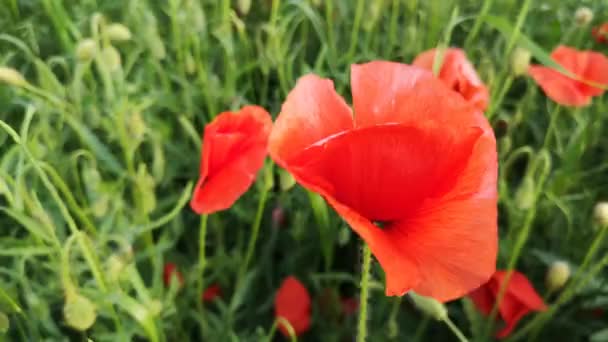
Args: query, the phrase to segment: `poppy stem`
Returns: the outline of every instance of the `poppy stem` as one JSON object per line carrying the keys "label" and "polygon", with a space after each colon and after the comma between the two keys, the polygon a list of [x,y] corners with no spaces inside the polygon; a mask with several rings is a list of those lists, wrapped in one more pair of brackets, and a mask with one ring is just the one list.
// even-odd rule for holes
{"label": "poppy stem", "polygon": [[556,104],[554,109],[552,112],[551,111],[549,124],[546,132],[543,144],[543,148],[547,148],[554,130],[557,119],[561,106]]}
{"label": "poppy stem", "polygon": [[[204,214],[200,218],[199,243],[198,267],[197,288],[197,296],[201,296],[203,292],[204,284],[204,271],[206,264],[206,255],[205,251],[206,243],[205,244],[207,229],[207,225],[208,215]],[[203,307],[202,299],[197,299],[197,306],[202,317],[204,308]],[[201,340],[203,337],[203,322],[205,321],[201,319]]]}
{"label": "poppy stem", "polygon": [[369,285],[370,272],[371,260],[371,251],[368,245],[365,242],[363,245],[363,252],[362,271],[360,286],[360,312],[358,324],[357,335],[357,342],[365,342],[367,334],[367,315],[368,307]]}
{"label": "poppy stem", "polygon": [[468,340],[466,337],[459,329],[451,320],[449,317],[447,317],[443,320],[448,327],[454,334],[458,339],[461,342],[468,342]]}

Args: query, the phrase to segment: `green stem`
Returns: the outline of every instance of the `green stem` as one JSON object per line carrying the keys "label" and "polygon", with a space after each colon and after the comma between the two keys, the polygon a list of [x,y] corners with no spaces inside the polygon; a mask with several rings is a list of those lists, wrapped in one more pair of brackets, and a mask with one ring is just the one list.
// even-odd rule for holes
{"label": "green stem", "polygon": [[495,112],[497,108],[501,105],[504,98],[506,94],[510,88],[512,83],[514,79],[512,74],[509,74],[505,79],[500,88],[495,100],[493,100],[488,111],[487,111],[486,115],[488,119],[491,119]]}
{"label": "green stem", "polygon": [[346,55],[346,60],[351,62],[352,57],[355,52],[357,46],[358,38],[359,31],[364,8],[365,0],[358,0],[356,5],[354,21],[351,33],[349,50]]}
{"label": "green stem", "polygon": [[461,342],[468,342],[468,340],[466,337],[459,329],[451,320],[449,317],[447,317],[443,320],[448,327],[454,334],[458,339]]}
{"label": "green stem", "polygon": [[262,191],[261,191],[255,218],[252,226],[252,230],[247,249],[244,261],[239,272],[238,277],[237,286],[240,284],[247,270],[249,264],[254,253],[256,244],[258,237],[262,219],[268,193],[269,189],[265,184]]}
{"label": "green stem", "polygon": [[554,130],[561,106],[556,104],[553,111],[552,112],[551,111],[549,124],[546,132],[543,144],[543,148],[547,148],[550,141],[550,138]]}
{"label": "green stem", "polygon": [[487,14],[493,2],[492,0],[485,0],[479,13],[478,14],[473,27],[471,31],[469,33],[465,42],[465,47],[468,47],[477,36],[478,33],[480,29],[484,18]]}
{"label": "green stem", "polygon": [[371,251],[368,245],[364,242],[363,248],[363,252],[362,273],[360,285],[360,312],[358,324],[357,335],[357,342],[365,342],[367,335],[367,321],[368,307],[369,285],[370,272],[371,260]]}
{"label": "green stem", "polygon": [[[208,215],[204,214],[200,217],[199,244],[198,268],[197,270],[199,275],[197,279],[197,296],[201,296],[203,292],[204,280],[204,271],[206,264],[205,244],[207,229],[207,225]],[[202,317],[204,309],[201,299],[197,299],[197,307]],[[201,340],[204,337],[203,332],[203,319],[200,320],[201,324]]]}

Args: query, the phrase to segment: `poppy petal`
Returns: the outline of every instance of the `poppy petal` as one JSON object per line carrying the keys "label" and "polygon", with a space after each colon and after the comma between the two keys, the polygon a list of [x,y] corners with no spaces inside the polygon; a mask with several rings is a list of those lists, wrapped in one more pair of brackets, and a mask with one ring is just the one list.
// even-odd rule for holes
{"label": "poppy petal", "polygon": [[193,210],[199,214],[208,214],[228,208],[251,186],[259,169],[263,166],[267,150],[267,142],[272,124],[270,116],[263,108],[255,106],[245,106],[238,112],[224,112],[217,116],[205,129],[200,176],[196,186],[190,203]]}
{"label": "poppy petal", "polygon": [[[511,295],[522,303],[522,304],[535,311],[541,311],[547,309],[545,304],[525,275],[517,271],[513,271],[506,289]],[[494,278],[497,284],[501,284],[506,279],[507,271],[496,271]]]}
{"label": "poppy petal", "polygon": [[409,126],[418,126],[431,122],[446,129],[463,130],[476,125],[476,120],[472,114],[478,110],[465,101],[462,96],[450,89],[441,81],[437,79],[428,71],[418,67],[398,63],[382,61],[376,61],[359,65],[355,64],[351,65],[351,80],[356,127],[362,127],[392,123],[398,123]]}
{"label": "poppy petal", "polygon": [[551,68],[535,65],[531,65],[528,70],[528,72],[533,79],[538,83],[548,97],[560,104],[566,106],[584,106],[589,105],[591,101],[591,97],[582,93],[578,87],[577,89],[577,82]]}
{"label": "poppy petal", "polygon": [[332,81],[310,74],[299,79],[295,87],[289,94],[282,107],[281,112],[277,118],[269,140],[269,151],[274,160],[282,165],[293,156],[305,148],[328,136],[353,128],[352,113],[342,97],[336,93]]}
{"label": "poppy petal", "polygon": [[486,283],[473,291],[468,295],[480,312],[481,311],[484,315],[489,315],[493,308],[495,301],[495,296],[492,291],[488,287]]}
{"label": "poppy petal", "polygon": [[[297,278],[290,276],[284,280],[276,294],[275,301],[275,316],[284,318],[290,323],[296,334],[300,334],[306,331],[310,327],[311,304],[311,300],[307,290]],[[278,327],[285,336],[289,336],[288,330],[282,324]]]}
{"label": "poppy petal", "polygon": [[[581,76],[586,80],[606,86],[608,86],[608,58],[604,55],[602,53],[590,51],[585,52],[587,59],[587,64]],[[583,83],[580,86],[585,93],[592,96],[600,96],[605,90],[601,88],[594,87]]]}
{"label": "poppy petal", "polygon": [[482,132],[480,128],[471,128],[457,135],[438,127],[434,127],[429,122],[426,127],[410,127],[399,125],[384,125],[361,128],[337,135],[313,145],[292,159],[290,165],[296,176],[304,185],[313,184],[324,189],[323,193],[348,206],[372,221],[392,221],[402,219],[422,205],[424,201],[439,197],[448,192],[455,185],[462,170],[466,167],[475,144]]}

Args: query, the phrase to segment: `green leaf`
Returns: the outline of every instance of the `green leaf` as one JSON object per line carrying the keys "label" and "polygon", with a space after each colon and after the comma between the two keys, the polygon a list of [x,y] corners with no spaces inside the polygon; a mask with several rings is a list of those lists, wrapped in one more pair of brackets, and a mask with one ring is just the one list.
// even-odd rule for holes
{"label": "green leaf", "polygon": [[49,232],[44,229],[42,224],[33,219],[21,212],[5,207],[0,207],[0,210],[12,218],[16,221],[31,234],[40,239],[46,242],[50,243],[54,241],[52,237]]}

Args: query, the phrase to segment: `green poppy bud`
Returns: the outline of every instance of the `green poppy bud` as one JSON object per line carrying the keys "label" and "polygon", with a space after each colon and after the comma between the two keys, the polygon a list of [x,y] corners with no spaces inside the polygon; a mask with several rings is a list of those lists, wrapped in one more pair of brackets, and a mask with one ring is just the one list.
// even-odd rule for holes
{"label": "green poppy bud", "polygon": [[0,67],[0,82],[3,82],[13,86],[22,87],[28,84],[27,82],[21,73],[15,69],[7,67]]}
{"label": "green poppy bud", "polygon": [[515,199],[516,205],[519,209],[524,210],[530,209],[534,205],[535,199],[535,184],[532,178],[526,176],[523,180],[515,194]]}
{"label": "green poppy bud", "polygon": [[547,271],[545,281],[547,289],[552,292],[561,289],[565,285],[568,280],[570,276],[570,267],[566,262],[562,261],[557,261],[552,263]]}
{"label": "green poppy bud", "polygon": [[97,52],[97,44],[94,40],[90,38],[86,38],[78,43],[75,53],[77,59],[81,62],[88,62],[92,60],[96,56]]}
{"label": "green poppy bud", "polygon": [[63,310],[64,314],[64,318],[68,326],[80,331],[85,331],[93,325],[96,320],[97,315],[95,305],[87,298],[75,292],[67,294],[66,301]]}
{"label": "green poppy bud", "polygon": [[433,298],[421,296],[412,291],[408,293],[414,304],[419,310],[433,318],[440,321],[446,319],[448,314],[447,309],[443,304]]}
{"label": "green poppy bud", "polygon": [[527,74],[530,63],[531,57],[531,53],[526,49],[517,46],[513,52],[511,58],[511,68],[514,76],[521,76]]}
{"label": "green poppy bud", "polygon": [[599,202],[594,206],[593,217],[594,221],[600,228],[604,228],[608,227],[608,202]]}
{"label": "green poppy bud", "polygon": [[107,27],[106,32],[110,40],[118,42],[127,41],[131,39],[132,35],[130,31],[125,25],[118,23],[115,23],[111,24]]}
{"label": "green poppy bud", "polygon": [[250,0],[238,0],[237,3],[237,7],[238,13],[242,16],[246,16],[249,12],[251,7],[252,1]]}
{"label": "green poppy bud", "polygon": [[102,63],[106,66],[109,71],[112,72],[119,70],[121,66],[121,58],[120,54],[117,49],[110,45],[102,49],[100,55]]}

